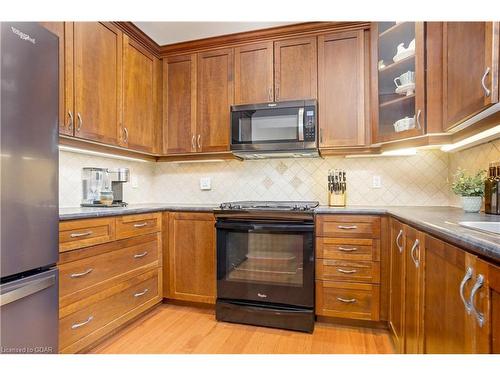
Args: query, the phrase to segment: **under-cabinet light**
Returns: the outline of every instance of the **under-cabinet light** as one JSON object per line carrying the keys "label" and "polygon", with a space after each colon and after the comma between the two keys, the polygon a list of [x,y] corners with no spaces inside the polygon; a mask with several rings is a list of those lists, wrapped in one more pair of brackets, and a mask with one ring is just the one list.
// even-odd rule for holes
{"label": "under-cabinet light", "polygon": [[458,151],[467,147],[471,147],[478,144],[488,142],[486,141],[492,140],[498,137],[500,133],[500,124],[494,127],[481,132],[452,144],[447,144],[442,146],[441,150],[445,152],[449,152]]}
{"label": "under-cabinet light", "polygon": [[123,160],[138,162],[148,162],[150,161],[138,158],[136,158],[106,153],[95,151],[82,149],[63,145],[58,145],[60,151],[64,151],[88,155],[104,157]]}
{"label": "under-cabinet light", "polygon": [[415,148],[406,148],[404,149],[399,149],[387,151],[385,151],[379,154],[362,154],[346,155],[345,158],[370,158],[385,157],[406,156],[413,156],[417,154],[417,149]]}
{"label": "under-cabinet light", "polygon": [[219,162],[223,162],[226,160],[222,159],[208,159],[204,160],[188,160],[170,161],[166,160],[161,162],[172,163],[182,164],[191,163],[206,163]]}

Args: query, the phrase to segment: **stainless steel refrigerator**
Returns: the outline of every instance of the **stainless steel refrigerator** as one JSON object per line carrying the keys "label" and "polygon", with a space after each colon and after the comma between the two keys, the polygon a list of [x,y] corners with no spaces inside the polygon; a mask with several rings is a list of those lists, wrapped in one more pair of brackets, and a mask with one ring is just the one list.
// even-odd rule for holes
{"label": "stainless steel refrigerator", "polygon": [[1,88],[0,99],[0,115],[1,119],[0,142],[1,199],[0,212],[1,239],[0,260],[1,279],[0,290],[0,353],[58,353],[58,272],[56,266],[58,255],[58,107],[59,100],[58,85],[58,38],[37,23],[9,23],[3,22],[0,31]]}

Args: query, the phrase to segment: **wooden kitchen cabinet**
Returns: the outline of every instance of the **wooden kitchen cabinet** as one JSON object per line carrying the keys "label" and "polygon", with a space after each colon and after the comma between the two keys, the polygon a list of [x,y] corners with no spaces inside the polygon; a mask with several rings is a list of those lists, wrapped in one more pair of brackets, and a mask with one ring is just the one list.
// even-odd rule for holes
{"label": "wooden kitchen cabinet", "polygon": [[372,73],[371,77],[372,85],[372,133],[373,143],[390,141],[418,136],[425,133],[425,122],[426,116],[425,109],[425,27],[423,22],[381,22],[372,24],[371,35],[372,47]]}
{"label": "wooden kitchen cabinet", "polygon": [[258,43],[241,46],[234,49],[234,73],[235,77],[234,82],[234,91],[235,93],[234,104],[251,104],[269,102],[274,102],[273,47],[273,42],[265,42],[263,43]]}
{"label": "wooden kitchen cabinet", "polygon": [[367,57],[368,53],[363,29],[349,32],[320,35],[318,39],[318,82],[319,86],[318,95],[319,119],[320,128],[319,147],[324,148],[355,146],[362,146],[366,144],[367,121],[365,96],[369,83],[368,77],[369,73]]}
{"label": "wooden kitchen cabinet", "polygon": [[172,299],[215,304],[216,290],[216,273],[215,236],[215,220],[212,213],[189,213],[179,212],[169,214],[169,223],[168,227],[169,233],[169,276],[170,280],[169,285],[170,291],[168,297]]}
{"label": "wooden kitchen cabinet", "polygon": [[390,231],[391,235],[390,248],[390,287],[389,326],[392,331],[397,352],[404,353],[404,334],[405,330],[404,321],[405,291],[405,254],[404,250],[405,246],[404,225],[395,219],[390,219]]}
{"label": "wooden kitchen cabinet", "polygon": [[158,95],[158,90],[160,71],[160,63],[158,59],[138,43],[124,35],[123,40],[123,119],[119,130],[120,134],[119,139],[122,146],[138,151],[150,153],[156,152],[157,146],[157,127],[159,123],[158,108],[159,104]]}
{"label": "wooden kitchen cabinet", "polygon": [[163,153],[167,154],[188,153],[197,151],[196,146],[196,99],[197,59],[196,54],[192,54],[163,58]]}
{"label": "wooden kitchen cabinet", "polygon": [[230,124],[230,107],[233,102],[233,96],[234,92],[233,85],[233,48],[228,48],[199,53],[197,56],[197,132],[195,141],[197,150],[203,152],[220,152],[229,150]]}
{"label": "wooden kitchen cabinet", "polygon": [[499,47],[499,22],[444,22],[443,27],[443,115],[444,129],[447,130],[453,127],[485,109],[498,101]]}
{"label": "wooden kitchen cabinet", "polygon": [[122,33],[114,24],[107,22],[76,22],[72,24],[74,64],[73,78],[74,86],[74,109],[73,114],[76,137],[114,145],[118,144],[118,130],[122,121]]}
{"label": "wooden kitchen cabinet", "polygon": [[274,63],[275,85],[275,101],[317,99],[317,44],[316,37],[302,37],[302,38],[282,40],[274,42]]}

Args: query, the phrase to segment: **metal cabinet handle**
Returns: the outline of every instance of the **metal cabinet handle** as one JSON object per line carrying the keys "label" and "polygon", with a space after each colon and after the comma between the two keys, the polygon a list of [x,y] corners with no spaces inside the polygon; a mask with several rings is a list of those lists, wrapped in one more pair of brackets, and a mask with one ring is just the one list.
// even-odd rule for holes
{"label": "metal cabinet handle", "polygon": [[469,302],[470,307],[472,312],[476,317],[479,327],[483,327],[485,320],[484,314],[478,311],[477,310],[475,304],[475,297],[480,288],[483,286],[484,282],[484,276],[481,274],[479,274],[476,280],[476,282],[471,291]]}
{"label": "metal cabinet handle", "polygon": [[482,77],[481,82],[482,87],[484,91],[486,97],[489,97],[491,93],[490,89],[487,88],[485,82],[486,77],[487,77],[490,72],[490,67],[487,67]]}
{"label": "metal cabinet handle", "polygon": [[421,128],[420,118],[421,114],[421,111],[420,108],[417,112],[416,119],[417,125],[420,130]]}
{"label": "metal cabinet handle", "polygon": [[341,251],[346,252],[352,252],[357,250],[359,248],[355,247],[348,248],[340,246],[337,248]]}
{"label": "metal cabinet handle", "polygon": [[472,267],[468,267],[464,276],[460,284],[460,286],[459,293],[465,308],[468,314],[469,313],[470,315],[471,309],[470,304],[466,300],[464,293],[464,289],[468,281],[472,279],[473,271]]}
{"label": "metal cabinet handle", "polygon": [[416,239],[414,243],[410,252],[410,255],[417,269],[419,266],[419,259],[416,258],[414,254],[415,254],[415,252],[419,246],[419,239]]}
{"label": "metal cabinet handle", "polygon": [[403,231],[401,228],[396,239],[396,244],[398,248],[400,253],[404,252],[403,251],[403,245],[402,243],[401,245],[399,240],[402,238],[403,232]]}
{"label": "metal cabinet handle", "polygon": [[352,274],[357,272],[357,270],[346,270],[339,268],[337,268],[337,271],[341,273],[348,274]]}
{"label": "metal cabinet handle", "polygon": [[77,116],[78,121],[76,131],[79,132],[80,132],[81,128],[83,124],[83,122],[81,114],[78,111]]}
{"label": "metal cabinet handle", "polygon": [[71,233],[70,236],[71,238],[75,238],[87,236],[92,234],[94,232],[90,231],[86,231],[88,232],[75,233]]}
{"label": "metal cabinet handle", "polygon": [[337,300],[344,303],[355,303],[356,301],[357,300],[353,298],[351,299],[346,299],[339,297],[337,297]]}
{"label": "metal cabinet handle", "polygon": [[146,294],[149,290],[147,287],[146,289],[143,290],[145,291],[139,292],[134,294],[134,298],[135,296],[136,298],[142,296]]}
{"label": "metal cabinet handle", "polygon": [[135,253],[134,258],[138,259],[136,258],[142,258],[148,254],[148,251],[144,251],[144,252],[140,254],[136,254]]}
{"label": "metal cabinet handle", "polygon": [[136,228],[139,228],[147,226],[148,224],[146,221],[145,223],[136,224],[132,225]]}
{"label": "metal cabinet handle", "polygon": [[357,229],[358,227],[356,225],[348,226],[339,225],[338,228],[338,229],[349,230]]}
{"label": "metal cabinet handle", "polygon": [[192,149],[196,149],[195,140],[195,135],[193,135],[192,138],[191,142],[192,148]]}
{"label": "metal cabinet handle", "polygon": [[128,129],[125,127],[123,127],[124,137],[124,143],[128,143],[129,136]]}
{"label": "metal cabinet handle", "polygon": [[77,278],[88,275],[90,273],[93,271],[93,268],[90,268],[85,271],[81,273],[75,273],[70,275],[71,278]]}
{"label": "metal cabinet handle", "polygon": [[201,134],[198,134],[197,141],[197,145],[200,150],[201,148]]}
{"label": "metal cabinet handle", "polygon": [[86,321],[80,323],[76,323],[71,326],[72,329],[76,329],[81,327],[89,323],[93,320],[93,316],[89,316]]}
{"label": "metal cabinet handle", "polygon": [[273,101],[272,88],[273,87],[269,87],[268,90],[268,98],[269,102],[272,102]]}
{"label": "metal cabinet handle", "polygon": [[72,111],[68,111],[69,120],[68,129],[70,131],[74,130],[73,129],[74,124],[74,120]]}

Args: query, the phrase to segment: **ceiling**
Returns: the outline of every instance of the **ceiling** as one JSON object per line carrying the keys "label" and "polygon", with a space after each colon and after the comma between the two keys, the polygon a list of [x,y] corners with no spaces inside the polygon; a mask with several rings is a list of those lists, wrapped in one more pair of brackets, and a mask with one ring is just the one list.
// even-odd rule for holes
{"label": "ceiling", "polygon": [[297,22],[133,22],[138,27],[160,46],[164,45],[205,38],[236,33],[241,32],[268,28],[296,23]]}

